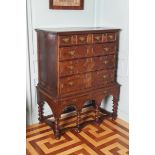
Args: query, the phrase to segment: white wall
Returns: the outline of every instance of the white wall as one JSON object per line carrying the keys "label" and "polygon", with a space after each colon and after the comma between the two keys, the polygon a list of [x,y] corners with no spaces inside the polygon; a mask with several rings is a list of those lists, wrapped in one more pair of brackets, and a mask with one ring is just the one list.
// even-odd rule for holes
{"label": "white wall", "polygon": [[[112,0],[85,0],[85,6],[84,10],[52,10],[48,9],[49,7],[49,1],[39,0],[27,0],[28,20],[28,25],[29,45],[30,47],[29,51],[30,59],[31,87],[32,99],[30,108],[32,107],[31,115],[33,116],[32,123],[37,123],[37,110],[36,95],[36,91],[35,87],[37,83],[38,76],[37,69],[37,50],[36,33],[34,30],[35,28],[48,27],[78,27],[83,26],[87,27],[96,26],[108,26],[117,27],[123,29],[122,33],[121,31],[119,58],[118,79],[119,83],[123,85],[121,88],[121,93],[119,105],[119,116],[123,119],[128,120],[128,66],[128,9],[128,5],[127,0],[116,0],[118,1]],[[50,112],[49,108],[45,106],[45,114],[49,114]],[[110,98],[106,108],[110,109],[110,104],[111,100]]]}
{"label": "white wall", "polygon": [[[118,113],[118,116],[123,119],[127,121],[128,121],[129,117],[129,84],[129,80],[128,67],[129,63],[128,61],[129,55],[128,57],[129,49],[129,15],[128,0],[98,0],[100,1],[98,7],[100,11],[97,20],[97,25],[100,26],[107,26],[121,28],[120,37],[119,51],[118,62],[118,75],[117,80],[122,86],[121,85],[120,97]],[[111,109],[111,105],[109,104],[106,105],[107,109]]]}
{"label": "white wall", "polygon": [[32,0],[33,20],[33,26],[36,27],[57,27],[69,26],[67,27],[74,26],[92,26],[94,23],[94,4],[95,0],[85,0],[85,6],[84,10],[56,10],[48,9],[49,7],[49,0]]}

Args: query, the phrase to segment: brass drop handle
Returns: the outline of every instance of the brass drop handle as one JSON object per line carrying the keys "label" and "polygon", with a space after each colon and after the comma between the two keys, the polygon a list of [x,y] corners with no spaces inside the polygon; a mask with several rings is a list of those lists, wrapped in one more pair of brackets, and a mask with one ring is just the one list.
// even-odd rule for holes
{"label": "brass drop handle", "polygon": [[108,64],[108,61],[106,60],[105,59],[104,64]]}
{"label": "brass drop handle", "polygon": [[103,77],[104,79],[108,77],[106,76],[105,74]]}
{"label": "brass drop handle", "polygon": [[63,40],[65,43],[69,42],[69,38],[63,38]]}
{"label": "brass drop handle", "polygon": [[99,41],[100,40],[100,36],[96,36],[95,39]]}
{"label": "brass drop handle", "polygon": [[69,82],[68,84],[69,86],[73,86],[74,82]]}
{"label": "brass drop handle", "polygon": [[109,38],[112,39],[113,39],[113,35],[109,35]]}
{"label": "brass drop handle", "polygon": [[69,53],[72,57],[74,55],[75,51],[70,51]]}
{"label": "brass drop handle", "polygon": [[104,94],[108,93],[106,92],[108,91],[104,91]]}
{"label": "brass drop handle", "polygon": [[104,49],[105,51],[109,51],[109,48],[105,47]]}
{"label": "brass drop handle", "polygon": [[75,66],[68,66],[68,67],[71,71],[74,67]]}
{"label": "brass drop handle", "polygon": [[84,41],[86,39],[83,37],[79,37],[80,42],[81,41]]}

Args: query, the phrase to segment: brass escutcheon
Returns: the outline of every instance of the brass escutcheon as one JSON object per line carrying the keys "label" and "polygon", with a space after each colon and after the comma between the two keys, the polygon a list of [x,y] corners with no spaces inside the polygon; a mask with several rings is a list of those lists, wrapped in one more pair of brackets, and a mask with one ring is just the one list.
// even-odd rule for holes
{"label": "brass escutcheon", "polygon": [[106,60],[105,59],[104,64],[108,64],[108,61]]}
{"label": "brass escutcheon", "polygon": [[107,76],[105,75],[103,76],[104,80]]}
{"label": "brass escutcheon", "polygon": [[74,67],[75,66],[68,66],[68,67],[71,71]]}
{"label": "brass escutcheon", "polygon": [[80,42],[81,41],[84,41],[86,39],[83,37],[79,37]]}
{"label": "brass escutcheon", "polygon": [[105,47],[104,49],[105,51],[109,51],[109,48]]}
{"label": "brass escutcheon", "polygon": [[113,39],[113,35],[109,35],[109,38],[112,39]]}
{"label": "brass escutcheon", "polygon": [[73,86],[74,82],[73,83],[72,81],[68,83],[69,86]]}
{"label": "brass escutcheon", "polygon": [[70,51],[69,53],[72,57],[74,55],[75,51]]}
{"label": "brass escutcheon", "polygon": [[100,36],[96,36],[95,39],[99,41],[101,37]]}
{"label": "brass escutcheon", "polygon": [[65,43],[69,42],[69,38],[63,38],[63,40]]}

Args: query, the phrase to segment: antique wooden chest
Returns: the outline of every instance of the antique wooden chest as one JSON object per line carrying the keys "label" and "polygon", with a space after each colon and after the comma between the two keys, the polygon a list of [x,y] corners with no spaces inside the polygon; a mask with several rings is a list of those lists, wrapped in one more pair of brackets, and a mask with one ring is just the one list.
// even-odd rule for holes
{"label": "antique wooden chest", "polygon": [[99,122],[99,114],[101,101],[108,95],[113,95],[113,111],[111,115],[112,119],[116,119],[117,115],[117,110],[119,95],[120,85],[116,82],[117,72],[117,57],[118,51],[119,33],[119,29],[99,27],[94,27],[92,28],[77,28],[41,29],[37,29],[38,53],[38,68],[39,82],[37,88],[38,95],[39,115],[39,121],[42,122],[46,120],[46,117],[43,116],[43,110],[44,100],[48,103],[53,113],[55,120],[52,126],[56,138],[59,139],[61,134],[59,123],[59,120],[65,108],[70,106],[74,106],[76,110],[77,114],[77,123],[76,128],[79,133],[80,129],[80,113],[86,101],[94,101],[95,105],[94,107],[95,117],[94,121]]}

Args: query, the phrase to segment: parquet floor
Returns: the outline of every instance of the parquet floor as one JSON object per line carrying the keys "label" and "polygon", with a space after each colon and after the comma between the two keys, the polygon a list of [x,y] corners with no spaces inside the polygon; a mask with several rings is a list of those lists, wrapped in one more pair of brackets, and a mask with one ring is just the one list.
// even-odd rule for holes
{"label": "parquet floor", "polygon": [[[80,133],[75,132],[74,129],[70,131],[68,131],[62,135],[60,140],[55,140],[54,137],[53,132],[50,128],[50,127],[43,123],[44,124],[38,124],[32,125],[27,127],[26,136],[27,134],[26,154],[29,155],[127,155],[129,154],[128,147],[129,149],[128,138],[128,124],[122,120],[118,119],[116,121],[112,121],[109,117],[102,122],[102,124],[98,125],[92,123],[84,127]],[[70,126],[75,125],[76,119],[75,115],[71,114],[70,116],[64,117],[61,121],[61,125],[67,127],[65,126]],[[94,118],[94,112],[91,110],[87,111],[84,111],[82,115],[81,114],[82,120],[89,120]]]}

